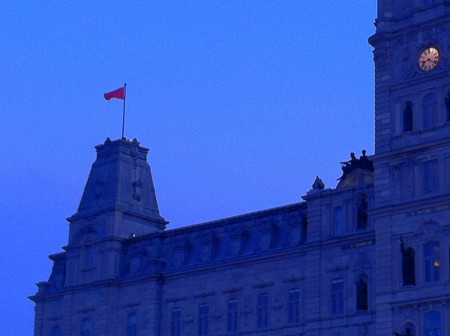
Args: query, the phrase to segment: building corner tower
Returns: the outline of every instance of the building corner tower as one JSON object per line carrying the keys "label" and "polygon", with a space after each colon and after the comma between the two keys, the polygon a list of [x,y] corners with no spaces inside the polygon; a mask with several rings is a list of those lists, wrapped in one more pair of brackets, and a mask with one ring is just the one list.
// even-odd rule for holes
{"label": "building corner tower", "polygon": [[[148,312],[153,316],[158,314],[160,286],[158,271],[158,264],[160,249],[158,237],[165,231],[166,221],[160,216],[150,168],[147,162],[148,149],[141,147],[137,140],[120,139],[113,141],[108,138],[103,144],[96,146],[97,157],[92,166],[77,212],[69,218],[69,240],[64,252],[52,255],[53,269],[48,281],[38,283],[38,293],[30,298],[36,303],[35,324],[34,335],[47,335],[50,330],[52,335],[76,335],[78,330],[83,335],[83,328],[99,335],[115,335],[117,331],[117,314],[123,310],[119,305],[120,297],[125,294],[120,288],[120,278],[125,271],[140,269],[139,260],[135,255],[132,261],[125,261],[130,242],[139,240],[139,237],[151,234],[155,237],[153,245],[149,247],[147,259],[153,264],[147,267],[147,275],[145,288],[136,287],[144,301]],[[156,335],[158,326],[156,319],[148,322],[147,329]],[[96,316],[95,326],[91,318],[92,314]]]}
{"label": "building corner tower", "polygon": [[450,1],[444,0],[399,1],[395,0],[379,0],[375,34],[369,40],[374,48],[375,76],[375,151],[374,205],[371,212],[376,232],[376,286],[377,335],[391,335],[395,332],[405,335],[440,335],[445,321],[450,313],[448,306],[449,293],[442,289],[449,277],[448,260],[449,254],[450,204]]}

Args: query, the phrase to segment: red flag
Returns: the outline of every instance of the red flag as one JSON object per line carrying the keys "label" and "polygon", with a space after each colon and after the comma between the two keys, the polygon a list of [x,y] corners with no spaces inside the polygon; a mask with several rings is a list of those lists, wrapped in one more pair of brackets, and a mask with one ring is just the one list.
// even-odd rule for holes
{"label": "red flag", "polygon": [[114,98],[125,100],[125,87],[122,87],[120,88],[110,92],[108,92],[104,94],[104,98],[107,100]]}

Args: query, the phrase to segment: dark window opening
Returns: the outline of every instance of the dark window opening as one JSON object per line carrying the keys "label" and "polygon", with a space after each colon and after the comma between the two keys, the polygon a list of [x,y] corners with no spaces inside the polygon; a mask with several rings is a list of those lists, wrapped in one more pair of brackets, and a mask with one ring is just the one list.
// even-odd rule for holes
{"label": "dark window opening", "polygon": [[416,330],[415,325],[411,323],[407,323],[404,328],[404,335],[407,336],[415,336],[416,334]]}
{"label": "dark window opening", "polygon": [[404,110],[403,111],[403,132],[413,131],[413,112],[412,105],[409,101],[405,106]]}
{"label": "dark window opening", "polygon": [[306,215],[304,215],[302,216],[301,225],[301,242],[306,242],[307,240],[307,232],[308,220]]}
{"label": "dark window opening", "polygon": [[450,121],[450,90],[447,94],[447,97],[445,99],[446,115],[446,121]]}
{"label": "dark window opening", "polygon": [[402,264],[402,270],[403,286],[416,285],[415,272],[415,253],[414,249],[410,247],[406,248],[404,246],[403,239],[401,242]]}
{"label": "dark window opening", "polygon": [[367,196],[365,195],[358,199],[357,208],[357,228],[359,229],[363,229],[367,228],[368,222],[368,205]]}
{"label": "dark window opening", "polygon": [[362,277],[357,281],[356,288],[356,295],[357,299],[356,308],[358,310],[368,310],[368,285],[367,281],[363,278]]}

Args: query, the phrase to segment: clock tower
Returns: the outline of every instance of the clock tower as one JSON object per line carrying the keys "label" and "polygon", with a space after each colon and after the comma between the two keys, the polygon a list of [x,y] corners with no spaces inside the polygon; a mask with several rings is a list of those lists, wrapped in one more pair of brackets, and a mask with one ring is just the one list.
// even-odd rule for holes
{"label": "clock tower", "polygon": [[375,175],[374,179],[375,201],[371,212],[375,227],[377,247],[375,284],[377,315],[377,335],[390,335],[394,332],[404,335],[443,335],[445,330],[449,331],[450,307],[449,275],[450,223],[450,0],[379,0],[375,34],[368,40],[374,48],[375,74]]}

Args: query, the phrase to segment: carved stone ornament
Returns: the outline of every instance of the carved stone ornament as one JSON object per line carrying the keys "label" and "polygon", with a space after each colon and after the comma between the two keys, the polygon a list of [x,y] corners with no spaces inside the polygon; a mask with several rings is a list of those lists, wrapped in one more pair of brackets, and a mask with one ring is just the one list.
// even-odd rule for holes
{"label": "carved stone ornament", "polygon": [[318,176],[317,175],[314,181],[312,186],[312,190],[317,191],[323,190],[325,187],[325,185],[322,179]]}

